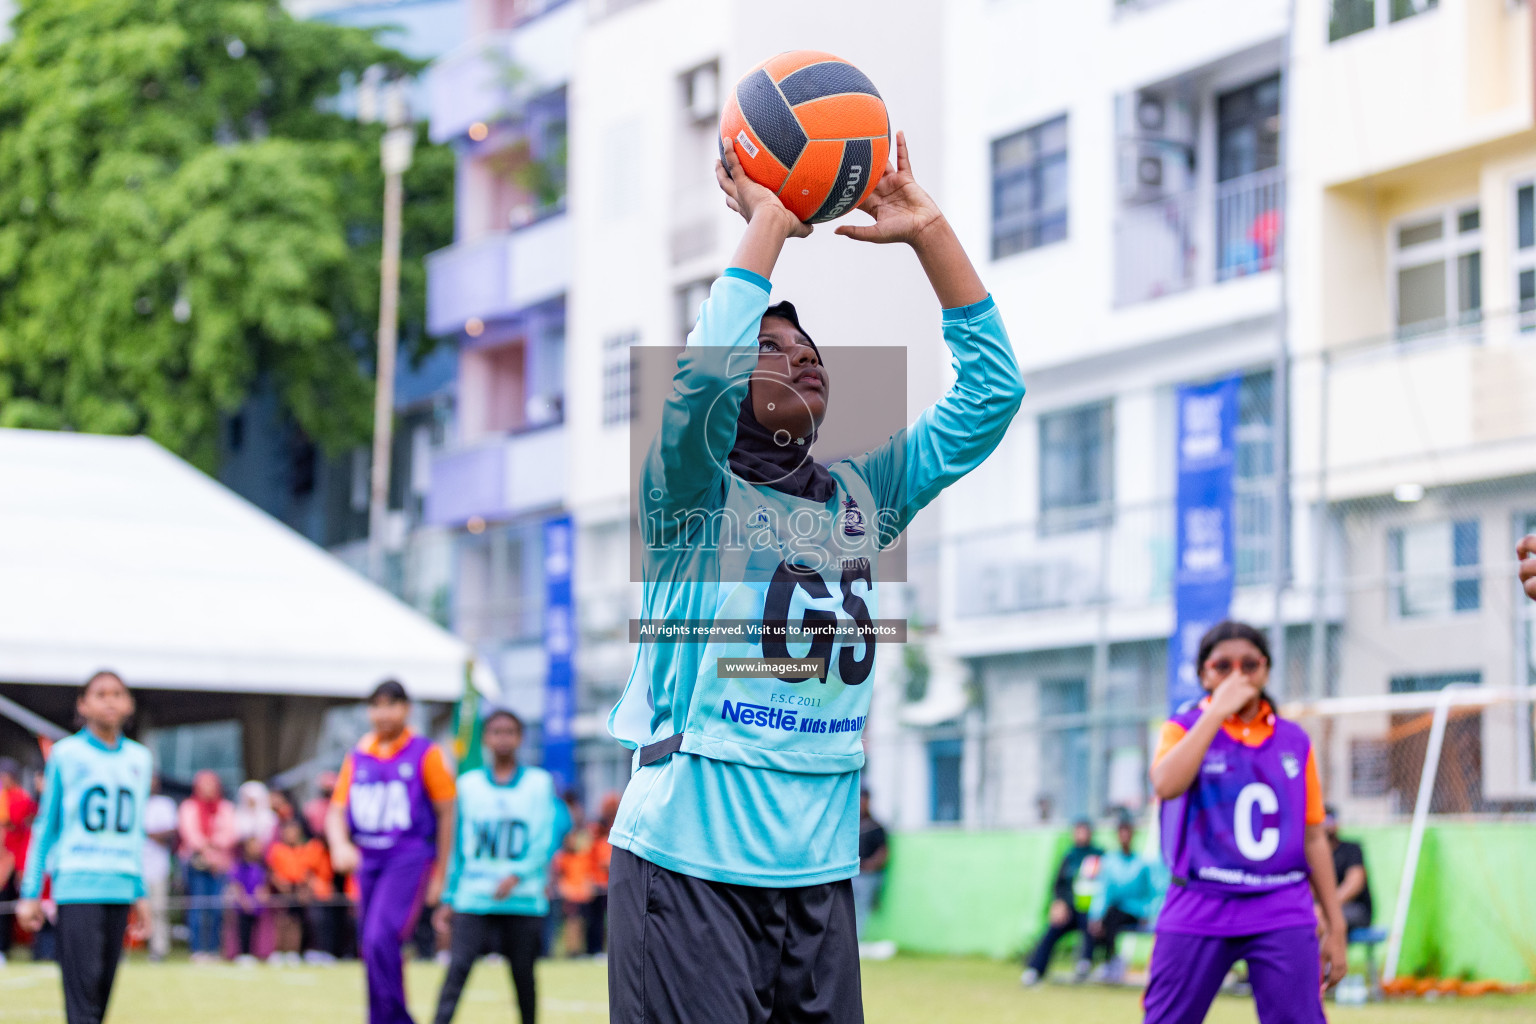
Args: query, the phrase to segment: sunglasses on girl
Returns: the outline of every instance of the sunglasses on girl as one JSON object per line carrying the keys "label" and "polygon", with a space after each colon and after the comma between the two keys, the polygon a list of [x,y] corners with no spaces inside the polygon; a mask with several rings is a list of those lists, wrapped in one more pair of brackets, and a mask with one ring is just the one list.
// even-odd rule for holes
{"label": "sunglasses on girl", "polygon": [[1235,662],[1225,658],[1206,662],[1206,669],[1222,677],[1229,675],[1236,668],[1246,675],[1252,675],[1266,664],[1262,659],[1254,657],[1246,657]]}

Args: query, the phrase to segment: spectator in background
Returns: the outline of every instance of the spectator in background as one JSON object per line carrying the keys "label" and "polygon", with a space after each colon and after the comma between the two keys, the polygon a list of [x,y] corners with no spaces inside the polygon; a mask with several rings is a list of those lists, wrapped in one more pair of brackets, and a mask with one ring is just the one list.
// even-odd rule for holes
{"label": "spectator in background", "polygon": [[316,795],[303,805],[303,817],[311,835],[323,838],[325,834],[325,824],[327,814],[338,778],[337,773],[333,771],[323,771],[315,779]]}
{"label": "spectator in background", "polygon": [[245,965],[255,964],[256,958],[252,950],[255,930],[270,895],[270,888],[264,854],[264,846],[257,836],[251,835],[243,839],[240,845],[240,856],[233,866],[227,884],[227,897],[235,913],[238,944],[236,962]]}
{"label": "spectator in background", "polygon": [[275,789],[270,792],[269,799],[269,806],[275,817],[278,831],[280,831],[283,824],[297,817],[297,813],[293,802],[288,793]]}
{"label": "spectator in background", "polygon": [[589,827],[572,828],[567,834],[561,850],[555,854],[551,864],[565,917],[556,949],[568,955],[593,954],[589,946],[588,924],[591,904],[595,900],[597,875],[593,853],[594,840]]}
{"label": "spectator in background", "polygon": [[1027,987],[1037,984],[1044,976],[1057,943],[1069,933],[1080,932],[1086,941],[1087,911],[1091,905],[1092,887],[1104,851],[1093,844],[1091,823],[1081,818],[1073,826],[1073,844],[1060,862],[1054,881],[1048,915],[1049,926],[1030,957],[1020,982]]}
{"label": "spectator in background", "polygon": [[188,917],[193,962],[217,960],[221,939],[221,902],[225,878],[232,866],[238,839],[234,806],[223,795],[222,783],[216,773],[204,769],[194,777],[192,796],[181,804],[179,811],[180,858],[186,866],[188,895],[191,901]]}
{"label": "spectator in background", "polygon": [[[277,837],[265,852],[272,892],[282,902],[274,908],[276,916],[275,957],[294,965],[300,962],[307,920],[315,920],[314,931],[320,933],[326,926],[314,902],[330,897],[329,863],[320,844],[306,835],[303,824],[298,818],[291,817],[280,824]],[[328,949],[329,943],[319,939],[318,944]]]}
{"label": "spectator in background", "polygon": [[[564,940],[567,922],[567,912],[562,893],[560,864],[552,861],[549,873],[549,896],[550,908],[546,921],[543,955],[552,957],[566,953]],[[569,834],[587,827],[586,814],[577,791],[572,788],[564,791],[561,796],[569,819],[569,829],[560,839],[556,860],[566,851]]]}
{"label": "spectator in background", "polygon": [[151,960],[157,962],[164,960],[170,949],[170,930],[168,910],[172,856],[178,837],[178,810],[175,801],[161,792],[161,777],[157,774],[151,779],[151,794],[143,813],[146,840],[142,857],[143,876],[150,913],[149,947]]}
{"label": "spectator in background", "polygon": [[237,792],[235,815],[237,835],[242,842],[247,839],[256,839],[264,852],[276,835],[279,817],[273,809],[271,795],[267,787],[261,782],[252,780],[242,784]]}
{"label": "spectator in background", "polygon": [[1102,886],[1093,897],[1088,913],[1088,934],[1091,941],[1078,965],[1079,977],[1085,976],[1091,968],[1095,948],[1103,950],[1105,957],[1103,980],[1116,985],[1124,981],[1125,970],[1117,952],[1118,939],[1124,931],[1140,927],[1151,918],[1160,894],[1153,863],[1133,851],[1134,827],[1129,820],[1122,820],[1117,828],[1118,849],[1102,858],[1099,876]]}
{"label": "spectator in background", "polygon": [[1340,840],[1338,833],[1338,816],[1335,808],[1329,807],[1325,809],[1324,829],[1331,847],[1339,899],[1342,906],[1346,924],[1350,930],[1370,927],[1373,919],[1373,904],[1361,846],[1355,843]]}
{"label": "spectator in background", "polygon": [[612,853],[609,835],[618,810],[620,799],[618,793],[608,793],[603,799],[598,817],[590,826],[593,839],[591,854],[595,888],[595,897],[586,909],[586,938],[587,952],[591,955],[602,953],[606,947],[606,927],[609,875]]}
{"label": "spectator in background", "polygon": [[[20,880],[24,871],[32,824],[37,812],[37,804],[21,785],[21,765],[9,757],[0,759],[0,905],[9,905],[18,899]],[[4,910],[0,915],[0,965],[4,965],[10,953],[14,928],[14,914]]]}
{"label": "spectator in background", "polygon": [[888,859],[888,843],[885,828],[872,816],[870,804],[870,790],[861,787],[859,830],[859,874],[852,879],[857,937],[862,940],[868,919],[877,904],[883,882],[884,872]]}
{"label": "spectator in background", "polygon": [[302,817],[324,863],[324,874],[327,880],[323,900],[317,895],[317,906],[312,916],[314,931],[315,956],[306,957],[315,960],[333,960],[348,954],[353,944],[349,937],[352,931],[351,908],[335,896],[350,884],[350,877],[333,873],[325,830],[326,816],[339,778],[335,771],[322,771],[314,780],[315,796],[303,804]]}

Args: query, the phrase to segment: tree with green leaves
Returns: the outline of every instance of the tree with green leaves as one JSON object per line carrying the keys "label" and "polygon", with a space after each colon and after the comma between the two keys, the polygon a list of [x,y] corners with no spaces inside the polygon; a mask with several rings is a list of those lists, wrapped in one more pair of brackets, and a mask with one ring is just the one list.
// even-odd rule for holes
{"label": "tree with green leaves", "polygon": [[[0,46],[0,426],[146,434],[207,469],[214,468],[220,415],[237,409],[259,380],[271,383],[300,429],[330,451],[359,442],[370,432],[372,341],[377,322],[382,180],[378,157],[381,128],[345,117],[335,102],[344,82],[379,64],[399,74],[420,70],[416,62],[376,42],[369,31],[294,20],[276,0],[20,0],[11,41]],[[447,148],[422,144],[407,176],[401,316],[406,354],[424,351],[425,253],[451,242],[453,157]]]}

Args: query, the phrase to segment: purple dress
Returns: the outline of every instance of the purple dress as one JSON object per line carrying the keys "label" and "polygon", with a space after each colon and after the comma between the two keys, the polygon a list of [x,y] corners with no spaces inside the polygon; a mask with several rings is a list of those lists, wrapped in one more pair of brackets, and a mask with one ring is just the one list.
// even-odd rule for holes
{"label": "purple dress", "polygon": [[423,779],[423,762],[433,743],[415,735],[393,757],[381,758],[360,748],[354,749],[347,805],[353,840],[360,851],[358,924],[360,951],[367,977],[369,1024],[413,1024],[406,1005],[401,947],[414,930],[435,859],[437,816]]}
{"label": "purple dress", "polygon": [[[1203,1020],[1226,974],[1237,960],[1246,960],[1262,1024],[1321,1024],[1324,1020],[1319,990],[1319,960],[1306,850],[1307,767],[1311,751],[1310,737],[1298,725],[1275,717],[1271,736],[1252,747],[1219,729],[1189,790],[1160,807],[1162,848],[1173,881],[1158,919],[1148,987],[1143,1000],[1147,1024],[1196,1024]],[[1172,719],[1188,732],[1204,710],[1197,707]]]}

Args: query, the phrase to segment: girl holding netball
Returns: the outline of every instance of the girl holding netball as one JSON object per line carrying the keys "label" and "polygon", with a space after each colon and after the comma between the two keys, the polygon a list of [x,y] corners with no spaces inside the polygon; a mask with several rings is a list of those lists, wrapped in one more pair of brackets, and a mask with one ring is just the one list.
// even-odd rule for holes
{"label": "girl holding netball", "polygon": [[[1195,1024],[1203,1020],[1229,969],[1244,959],[1262,1024],[1323,1024],[1322,991],[1340,982],[1345,972],[1346,927],[1336,892],[1331,850],[1323,829],[1324,804],[1310,739],[1301,727],[1279,717],[1264,691],[1271,665],[1267,642],[1261,631],[1240,622],[1221,622],[1205,634],[1198,649],[1197,669],[1206,697],[1165,724],[1150,778],[1161,806],[1162,845],[1172,882],[1158,920],[1144,1007],[1146,1024]],[[1314,897],[1325,918],[1320,957]]]}
{"label": "girl holding netball", "polygon": [[807,646],[783,631],[804,622],[867,624],[878,614],[878,560],[920,509],[992,453],[1021,402],[1024,390],[1000,314],[946,219],[912,174],[904,136],[897,135],[896,160],[861,207],[874,223],[837,229],[856,241],[911,245],[935,292],[957,379],[947,394],[913,423],[867,454],[823,466],[811,453],[833,386],[815,343],[788,302],[770,305],[770,279],[784,242],[811,232],[770,190],[747,177],[728,139],[716,174],[728,204],[747,224],[730,266],[713,286],[678,364],[658,435],[642,468],[640,498],[645,543],[644,616],[653,619],[761,622],[761,640],[642,645],[628,687],[609,720],[614,735],[637,749],[636,768],[613,824],[609,906],[611,1019],[617,1024],[753,1024],[821,1021],[854,1024],[863,1020],[852,880],[857,873],[862,729],[870,702],[875,645],[866,634],[812,642],[808,665],[754,678],[729,678],[718,669],[720,655],[783,659]]}
{"label": "girl holding netball", "polygon": [[40,898],[45,872],[52,876],[52,898],[57,905],[57,943],[68,1024],[99,1024],[104,1017],[130,917],[135,937],[147,937],[150,917],[142,875],[143,811],[150,795],[154,764],[148,749],[123,735],[123,726],[135,709],[130,691],[118,675],[103,670],[85,682],[75,704],[84,728],[54,745],[47,764],[45,789],[30,844],[17,915],[24,927],[35,932],[46,922]]}

